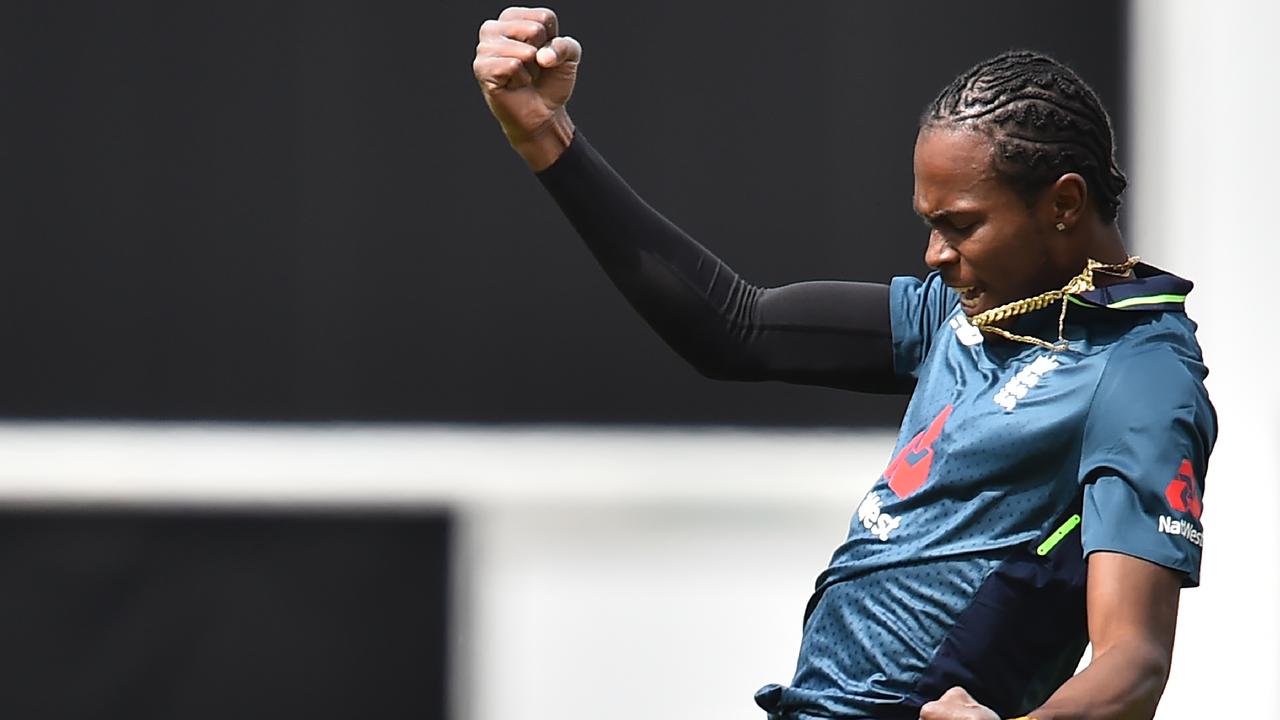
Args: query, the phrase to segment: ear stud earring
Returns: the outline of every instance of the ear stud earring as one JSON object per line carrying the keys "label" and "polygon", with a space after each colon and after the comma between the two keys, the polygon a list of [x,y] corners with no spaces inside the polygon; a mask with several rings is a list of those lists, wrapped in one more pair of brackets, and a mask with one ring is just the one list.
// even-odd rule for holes
{"label": "ear stud earring", "polygon": [[1064,223],[1062,222],[1058,222],[1055,227],[1059,231],[1065,231],[1066,227]]}

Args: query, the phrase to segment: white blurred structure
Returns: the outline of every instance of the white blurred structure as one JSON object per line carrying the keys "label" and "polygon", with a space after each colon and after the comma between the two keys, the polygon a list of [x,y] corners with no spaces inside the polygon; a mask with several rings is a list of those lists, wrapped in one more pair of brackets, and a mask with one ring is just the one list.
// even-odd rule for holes
{"label": "white blurred structure", "polygon": [[1201,588],[1183,594],[1173,672],[1157,717],[1163,720],[1190,718],[1273,717],[1277,712],[1267,694],[1280,677],[1280,537],[1275,530],[1280,509],[1280,385],[1273,364],[1277,347],[1271,309],[1270,276],[1280,260],[1275,216],[1280,195],[1280,136],[1275,128],[1280,106],[1275,90],[1280,86],[1280,4],[1270,0],[1135,0],[1132,19],[1133,165],[1129,168],[1135,249],[1154,263],[1197,281],[1187,309],[1200,324],[1199,335],[1211,373],[1207,384],[1220,418],[1220,438],[1209,465],[1205,503],[1206,541]]}
{"label": "white blurred structure", "polygon": [[655,718],[679,708],[681,717],[758,717],[751,693],[762,684],[789,681],[799,645],[802,613],[815,579],[845,534],[853,508],[887,461],[894,441],[890,433],[794,433],[673,429],[647,431],[348,426],[141,426],[58,423],[0,426],[0,503],[178,506],[398,507],[447,505],[458,511],[453,654],[455,720]]}

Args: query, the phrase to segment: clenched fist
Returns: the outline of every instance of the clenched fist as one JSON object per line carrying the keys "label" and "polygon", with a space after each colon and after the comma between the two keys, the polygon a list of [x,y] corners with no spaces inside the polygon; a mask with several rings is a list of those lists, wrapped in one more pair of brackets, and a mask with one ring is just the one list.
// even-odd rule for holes
{"label": "clenched fist", "polygon": [[534,170],[541,170],[554,162],[572,138],[573,126],[564,108],[573,90],[582,49],[574,38],[559,35],[558,19],[553,11],[544,8],[509,7],[497,19],[484,22],[480,29],[473,71],[491,111],[497,119],[513,148],[517,150]]}

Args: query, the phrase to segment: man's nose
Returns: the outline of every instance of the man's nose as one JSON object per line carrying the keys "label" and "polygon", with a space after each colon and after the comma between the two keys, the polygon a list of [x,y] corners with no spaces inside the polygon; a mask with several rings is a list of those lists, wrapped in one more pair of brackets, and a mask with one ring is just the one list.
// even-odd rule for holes
{"label": "man's nose", "polygon": [[924,258],[926,264],[933,269],[937,269],[945,265],[952,264],[958,260],[958,254],[937,230],[931,230]]}

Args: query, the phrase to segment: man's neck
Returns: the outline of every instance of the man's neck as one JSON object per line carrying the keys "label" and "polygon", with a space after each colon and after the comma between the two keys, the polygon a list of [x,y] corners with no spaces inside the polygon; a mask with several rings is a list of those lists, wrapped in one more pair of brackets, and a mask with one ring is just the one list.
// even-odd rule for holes
{"label": "man's neck", "polygon": [[[1120,264],[1126,262],[1130,256],[1125,248],[1121,234],[1117,225],[1113,222],[1098,225],[1091,240],[1088,244],[1089,252],[1088,257],[1106,264]],[[1094,286],[1101,287],[1123,282],[1133,276],[1130,272],[1122,276],[1099,272],[1094,274]]]}

